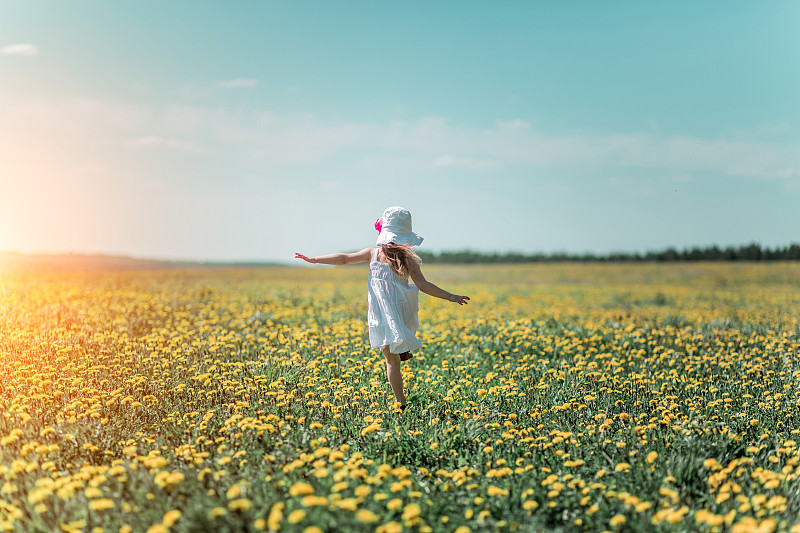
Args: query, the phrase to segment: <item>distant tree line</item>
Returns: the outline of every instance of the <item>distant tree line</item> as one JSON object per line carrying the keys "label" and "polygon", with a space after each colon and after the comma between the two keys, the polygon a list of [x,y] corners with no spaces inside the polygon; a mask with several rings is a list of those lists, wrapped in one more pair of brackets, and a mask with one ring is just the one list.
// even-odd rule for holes
{"label": "distant tree line", "polygon": [[792,244],[786,247],[777,247],[773,249],[753,243],[736,247],[721,248],[717,246],[688,248],[681,250],[670,248],[660,251],[649,251],[645,253],[614,252],[606,254],[572,254],[564,252],[523,254],[518,252],[488,253],[471,250],[455,251],[445,251],[437,253],[417,251],[424,263],[443,263],[522,263],[545,262],[663,262],[696,261],[787,261],[800,260],[800,244]]}

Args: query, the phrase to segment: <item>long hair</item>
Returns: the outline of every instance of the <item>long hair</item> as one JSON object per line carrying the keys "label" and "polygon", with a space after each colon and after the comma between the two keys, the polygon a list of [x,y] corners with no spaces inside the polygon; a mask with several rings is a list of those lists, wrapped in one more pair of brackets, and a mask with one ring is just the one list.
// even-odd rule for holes
{"label": "long hair", "polygon": [[404,245],[392,242],[382,245],[381,249],[389,264],[393,271],[403,278],[407,279],[409,275],[409,262],[413,261],[417,263],[421,262],[420,257],[413,251],[411,247]]}

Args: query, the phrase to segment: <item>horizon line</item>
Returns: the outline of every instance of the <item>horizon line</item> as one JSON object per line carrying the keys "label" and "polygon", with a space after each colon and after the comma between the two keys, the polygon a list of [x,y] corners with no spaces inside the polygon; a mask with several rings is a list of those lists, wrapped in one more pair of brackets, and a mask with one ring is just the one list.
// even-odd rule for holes
{"label": "horizon line", "polygon": [[[717,244],[703,245],[685,245],[681,247],[669,245],[656,249],[630,251],[620,250],[610,250],[605,252],[556,250],[545,251],[539,250],[528,252],[510,249],[504,251],[467,248],[440,250],[418,250],[419,252],[436,256],[465,253],[487,256],[497,256],[520,255],[530,257],[566,256],[573,258],[592,256],[598,259],[614,256],[637,256],[670,252],[689,252],[693,250],[710,250],[716,248],[722,251],[757,246],[763,251],[776,251],[785,250],[795,246],[800,246],[800,241],[792,242],[783,245],[765,246],[755,240],[744,244],[722,245]],[[291,257],[285,261],[277,259],[222,259],[174,258],[107,252],[57,251],[29,252],[14,250],[0,250],[0,261],[6,256],[19,256],[31,258],[57,257],[122,259],[134,261],[166,263],[181,263],[203,265],[287,265],[292,264]]]}

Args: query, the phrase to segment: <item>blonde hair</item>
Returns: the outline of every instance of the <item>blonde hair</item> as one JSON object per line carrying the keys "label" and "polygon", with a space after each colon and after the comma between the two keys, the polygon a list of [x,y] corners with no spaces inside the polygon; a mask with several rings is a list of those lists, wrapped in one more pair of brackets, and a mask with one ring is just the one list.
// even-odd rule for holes
{"label": "blonde hair", "polygon": [[421,262],[420,257],[413,251],[411,247],[404,245],[391,242],[381,246],[381,250],[392,270],[400,276],[407,279],[409,275],[409,262],[413,261],[417,263]]}

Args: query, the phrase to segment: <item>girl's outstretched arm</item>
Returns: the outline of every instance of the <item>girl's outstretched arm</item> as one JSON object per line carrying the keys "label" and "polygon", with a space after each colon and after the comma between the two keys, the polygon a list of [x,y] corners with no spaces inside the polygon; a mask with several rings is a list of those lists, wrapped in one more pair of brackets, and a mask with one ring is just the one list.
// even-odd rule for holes
{"label": "girl's outstretched arm", "polygon": [[303,260],[310,263],[317,264],[343,265],[363,262],[371,260],[370,259],[373,248],[366,248],[358,252],[352,253],[338,253],[312,257],[308,257],[299,253],[295,253],[295,258]]}
{"label": "girl's outstretched arm", "polygon": [[468,296],[455,295],[445,290],[426,280],[421,271],[419,264],[413,261],[408,261],[409,274],[417,288],[421,291],[429,295],[463,305],[467,304],[470,299]]}

